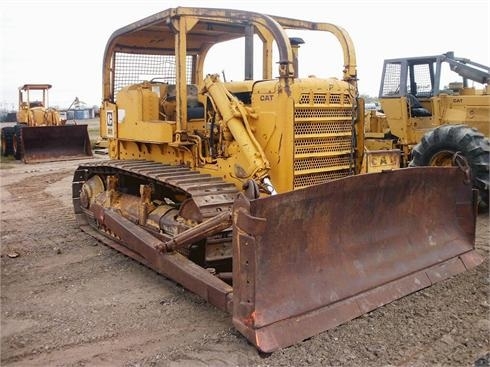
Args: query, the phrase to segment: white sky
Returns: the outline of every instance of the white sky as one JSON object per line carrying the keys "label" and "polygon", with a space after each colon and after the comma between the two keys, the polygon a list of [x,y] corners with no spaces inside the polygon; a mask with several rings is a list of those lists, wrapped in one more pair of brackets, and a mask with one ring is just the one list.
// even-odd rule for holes
{"label": "white sky", "polygon": [[[11,105],[15,110],[17,103],[17,88],[24,83],[49,83],[53,85],[50,95],[51,105],[67,108],[76,96],[89,105],[99,105],[101,100],[101,82],[102,58],[107,40],[114,31],[140,19],[171,7],[186,6],[243,9],[274,15],[337,24],[348,31],[356,48],[360,93],[377,96],[383,59],[410,56],[434,55],[454,50],[456,56],[465,57],[482,64],[490,65],[490,28],[489,24],[490,4],[489,0],[373,0],[369,1],[339,0],[250,0],[246,1],[224,0],[132,0],[37,0],[2,0],[0,4],[0,55],[1,59],[0,106]],[[339,49],[334,46],[332,50],[326,50],[312,54],[310,58],[332,66],[332,76],[340,78],[342,61]],[[208,71],[220,73],[224,66],[218,64],[216,70]],[[299,70],[306,72],[304,64]],[[224,59],[230,59],[230,53]]]}

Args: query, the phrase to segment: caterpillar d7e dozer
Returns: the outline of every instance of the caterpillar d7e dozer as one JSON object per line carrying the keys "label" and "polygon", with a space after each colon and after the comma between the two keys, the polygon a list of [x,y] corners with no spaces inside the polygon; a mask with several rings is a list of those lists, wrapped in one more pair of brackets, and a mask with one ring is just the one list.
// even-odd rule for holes
{"label": "caterpillar d7e dozer", "polygon": [[[488,206],[490,182],[489,178],[490,164],[490,67],[472,61],[467,58],[455,57],[453,51],[439,55],[389,59],[384,61],[379,97],[382,113],[371,111],[366,124],[365,144],[368,149],[397,148],[402,152],[401,166],[436,166],[455,165],[462,161],[469,167],[474,188],[479,190],[480,203]],[[458,151],[458,157],[455,162],[454,155]]]}
{"label": "caterpillar d7e dozer", "polygon": [[[101,136],[109,140],[109,160],[81,164],[74,173],[73,190],[74,209],[82,230],[182,285],[231,315],[235,327],[258,348],[266,353],[295,343],[361,315],[394,300],[479,264],[482,259],[474,250],[475,220],[474,193],[462,169],[451,167],[424,167],[397,169],[400,152],[385,150],[363,155],[363,101],[357,97],[355,50],[347,32],[329,23],[316,23],[237,10],[177,8],[161,12],[117,30],[108,40],[103,63],[103,101],[101,111]],[[344,70],[341,78],[298,77],[298,50],[305,40],[286,33],[334,35],[342,45]],[[204,74],[206,58],[220,42],[243,39],[244,81],[221,81],[217,74]],[[242,62],[227,44],[220,61],[234,64]],[[261,63],[260,78],[254,79],[254,66]],[[278,76],[273,76],[273,60],[278,60]]]}
{"label": "caterpillar d7e dozer", "polygon": [[53,161],[92,157],[92,152],[86,124],[67,125],[66,120],[62,120],[58,110],[48,106],[48,92],[52,85],[47,84],[25,84],[19,88],[19,108],[17,114],[17,122],[15,126],[2,128],[1,134],[2,148],[2,155],[7,156],[12,154],[16,159],[20,159],[27,163],[36,163],[46,161]]}

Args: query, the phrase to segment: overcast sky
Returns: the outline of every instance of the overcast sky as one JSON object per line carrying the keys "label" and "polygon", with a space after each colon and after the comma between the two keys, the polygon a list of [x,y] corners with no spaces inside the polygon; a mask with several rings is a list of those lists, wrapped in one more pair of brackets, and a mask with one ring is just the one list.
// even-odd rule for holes
{"label": "overcast sky", "polygon": [[[17,109],[17,88],[24,83],[49,83],[53,85],[50,97],[51,103],[65,109],[76,97],[90,105],[99,105],[101,100],[101,80],[102,58],[106,42],[114,31],[130,23],[171,7],[186,6],[242,9],[275,15],[336,24],[348,31],[356,47],[360,93],[377,96],[383,59],[410,56],[434,55],[454,50],[456,56],[465,57],[485,65],[490,65],[490,30],[489,21],[490,5],[488,0],[417,0],[403,1],[305,0],[259,0],[238,1],[198,0],[133,0],[51,0],[47,1],[3,0],[0,4],[0,52],[1,58],[0,105],[11,104]],[[336,50],[324,50],[315,56],[325,63],[339,66],[331,76],[340,77],[342,60]],[[223,66],[219,65],[214,72],[221,72]]]}

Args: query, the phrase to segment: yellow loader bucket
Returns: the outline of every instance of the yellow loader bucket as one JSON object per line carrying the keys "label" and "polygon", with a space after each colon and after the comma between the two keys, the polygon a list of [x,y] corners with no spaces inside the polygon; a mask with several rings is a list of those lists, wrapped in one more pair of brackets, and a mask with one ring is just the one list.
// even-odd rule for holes
{"label": "yellow loader bucket", "polygon": [[474,250],[476,214],[472,189],[459,169],[446,167],[418,167],[349,177],[306,189],[252,201],[241,196],[234,205],[233,304],[233,322],[236,328],[261,350],[267,352],[288,346],[357,317],[374,309],[479,264],[483,260]]}
{"label": "yellow loader bucket", "polygon": [[91,146],[88,132],[87,125],[65,125],[63,126],[51,126],[25,127],[21,129],[21,147],[23,155],[23,159],[25,163],[36,163],[46,161],[53,161],[77,159],[87,158],[92,156]]}

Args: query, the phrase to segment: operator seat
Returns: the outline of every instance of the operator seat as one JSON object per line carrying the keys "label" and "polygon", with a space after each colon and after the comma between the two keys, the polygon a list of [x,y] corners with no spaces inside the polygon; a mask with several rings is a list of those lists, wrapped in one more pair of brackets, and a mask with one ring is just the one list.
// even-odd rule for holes
{"label": "operator seat", "polygon": [[191,84],[187,86],[187,115],[188,119],[200,119],[204,118],[204,105],[198,101],[198,90],[197,85]]}
{"label": "operator seat", "polygon": [[[187,87],[187,117],[189,120],[196,119],[200,119],[204,118],[204,106],[198,99],[198,86],[190,83]],[[170,84],[167,87],[167,95],[165,99],[167,101],[172,101],[175,106],[176,90],[176,85]]]}
{"label": "operator seat", "polygon": [[408,94],[407,97],[408,105],[410,113],[412,117],[428,117],[432,116],[431,112],[422,106],[419,100],[412,94]]}

